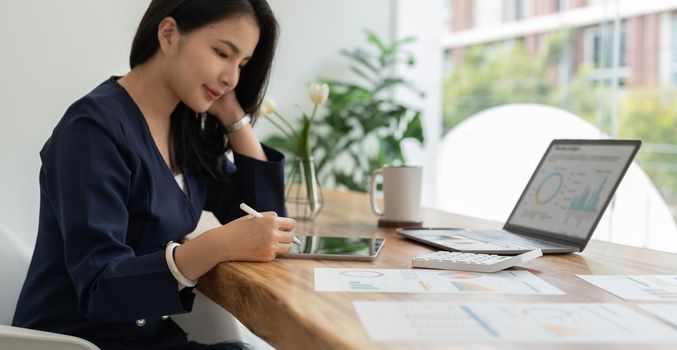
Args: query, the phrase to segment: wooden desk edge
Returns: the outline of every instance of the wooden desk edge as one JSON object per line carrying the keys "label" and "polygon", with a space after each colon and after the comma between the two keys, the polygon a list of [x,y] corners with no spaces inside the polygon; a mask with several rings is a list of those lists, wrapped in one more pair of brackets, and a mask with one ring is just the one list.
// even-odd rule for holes
{"label": "wooden desk edge", "polygon": [[[288,317],[282,324],[270,315],[283,315],[293,311],[281,301],[265,286],[254,281],[248,280],[244,283],[245,278],[238,272],[231,270],[226,263],[222,263],[213,269],[200,279],[198,286],[199,291],[228,311],[243,324],[277,349],[306,349],[310,343],[313,349],[352,349],[356,348],[347,337],[335,337],[323,332],[310,322],[304,322],[302,317]],[[372,349],[374,344],[360,344],[359,349]],[[261,303],[256,300],[273,300],[273,303]]]}

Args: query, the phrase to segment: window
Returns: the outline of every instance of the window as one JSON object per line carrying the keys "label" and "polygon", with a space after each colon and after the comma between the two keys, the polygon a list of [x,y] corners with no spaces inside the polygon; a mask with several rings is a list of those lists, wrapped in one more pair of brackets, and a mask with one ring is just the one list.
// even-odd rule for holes
{"label": "window", "polygon": [[528,17],[530,13],[529,8],[531,5],[531,1],[527,0],[508,0],[507,3],[507,12],[506,12],[508,20],[520,20]]}
{"label": "window", "polygon": [[[603,82],[608,84],[614,73],[613,60],[614,33],[613,22],[609,23],[602,23],[596,26],[586,29],[584,50],[586,63],[590,65],[593,69],[590,75],[591,80],[595,83]],[[618,55],[619,81],[621,85],[625,84],[629,75],[628,65],[627,36],[626,23],[624,20],[621,24]]]}
{"label": "window", "polygon": [[588,0],[588,6],[600,5],[601,6],[608,6],[613,5],[614,0]]}
{"label": "window", "polygon": [[502,0],[484,0],[474,2],[474,6],[473,10],[474,16],[474,23],[475,27],[481,27],[485,26],[496,25],[502,22],[502,6],[503,8]]}
{"label": "window", "polygon": [[[454,23],[453,22],[454,17],[453,8],[453,0],[449,0],[442,3],[442,9],[443,14],[442,19],[443,17],[443,23],[450,24]],[[451,26],[448,27],[451,28]]]}
{"label": "window", "polygon": [[445,76],[449,74],[453,71],[454,66],[454,62],[453,55],[454,54],[453,50],[449,50],[444,53],[443,64],[443,69],[442,71]]}

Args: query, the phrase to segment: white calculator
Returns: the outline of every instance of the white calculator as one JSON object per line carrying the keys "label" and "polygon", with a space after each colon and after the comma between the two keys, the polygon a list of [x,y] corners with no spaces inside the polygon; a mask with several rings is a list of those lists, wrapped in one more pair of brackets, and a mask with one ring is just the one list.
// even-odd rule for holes
{"label": "white calculator", "polygon": [[535,249],[516,256],[503,256],[490,254],[468,253],[459,252],[439,251],[416,257],[412,259],[412,267],[453,270],[479,272],[496,272],[542,256],[542,249]]}

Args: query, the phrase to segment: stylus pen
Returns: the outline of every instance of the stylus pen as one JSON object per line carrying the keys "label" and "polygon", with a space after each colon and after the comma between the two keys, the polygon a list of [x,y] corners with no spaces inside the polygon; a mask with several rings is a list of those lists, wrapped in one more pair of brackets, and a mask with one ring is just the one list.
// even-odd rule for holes
{"label": "stylus pen", "polygon": [[[250,215],[254,217],[263,217],[263,215],[244,203],[241,203],[240,206],[241,209]],[[296,237],[293,237],[293,243],[300,245],[302,244],[301,240],[300,242]]]}

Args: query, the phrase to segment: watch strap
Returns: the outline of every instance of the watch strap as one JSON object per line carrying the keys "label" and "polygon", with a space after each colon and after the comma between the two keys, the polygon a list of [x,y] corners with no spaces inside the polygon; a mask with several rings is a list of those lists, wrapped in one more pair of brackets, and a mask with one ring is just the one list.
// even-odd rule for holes
{"label": "watch strap", "polygon": [[250,115],[245,115],[237,121],[225,127],[226,131],[227,134],[231,134],[238,131],[239,130],[245,126],[249,124],[250,124],[252,119]]}

